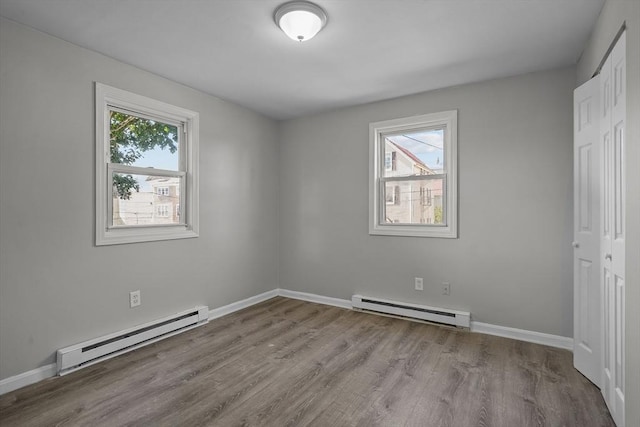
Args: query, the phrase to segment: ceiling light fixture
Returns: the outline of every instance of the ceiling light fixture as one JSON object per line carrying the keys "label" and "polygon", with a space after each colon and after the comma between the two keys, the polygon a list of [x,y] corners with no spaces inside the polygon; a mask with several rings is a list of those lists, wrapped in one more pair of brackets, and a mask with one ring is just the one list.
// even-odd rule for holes
{"label": "ceiling light fixture", "polygon": [[327,20],[327,16],[323,9],[313,3],[306,1],[292,1],[278,6],[274,14],[274,19],[276,23],[288,37],[296,41],[306,41],[314,37],[326,24]]}

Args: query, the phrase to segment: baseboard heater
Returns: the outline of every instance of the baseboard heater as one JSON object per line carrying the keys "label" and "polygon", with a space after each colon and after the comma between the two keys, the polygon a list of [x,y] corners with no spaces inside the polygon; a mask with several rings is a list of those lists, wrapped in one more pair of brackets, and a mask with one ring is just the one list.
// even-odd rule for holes
{"label": "baseboard heater", "polygon": [[67,347],[57,350],[57,375],[64,375],[82,368],[119,355],[207,323],[209,312],[208,307],[202,306],[151,322]]}
{"label": "baseboard heater", "polygon": [[464,328],[470,328],[470,313],[461,311],[446,309],[389,300],[367,297],[359,295],[352,295],[352,304],[353,308],[358,310],[406,318],[410,320],[417,320],[448,325]]}

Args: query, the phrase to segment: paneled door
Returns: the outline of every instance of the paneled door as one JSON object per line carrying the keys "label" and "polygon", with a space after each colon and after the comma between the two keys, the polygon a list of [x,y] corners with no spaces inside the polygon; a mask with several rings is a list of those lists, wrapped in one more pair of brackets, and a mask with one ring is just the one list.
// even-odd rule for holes
{"label": "paneled door", "polygon": [[602,378],[602,322],[600,280],[600,149],[599,141],[600,135],[600,80],[598,75],[574,91],[574,243],[574,366],[597,386],[601,388]]}
{"label": "paneled door", "polygon": [[623,32],[601,68],[600,74],[574,91],[574,334],[574,366],[600,388],[612,416],[618,427],[624,427],[625,397],[625,188],[624,174],[625,162],[626,80],[625,50],[627,46]]}
{"label": "paneled door", "polygon": [[624,361],[625,343],[625,279],[625,182],[624,178],[625,156],[626,86],[626,73],[625,54],[626,44],[625,33],[622,34],[602,68],[600,78],[600,95],[602,100],[600,119],[600,145],[602,154],[601,165],[603,170],[601,176],[601,240],[600,245],[603,310],[603,379],[602,392],[613,418],[619,427],[624,426],[625,365]]}

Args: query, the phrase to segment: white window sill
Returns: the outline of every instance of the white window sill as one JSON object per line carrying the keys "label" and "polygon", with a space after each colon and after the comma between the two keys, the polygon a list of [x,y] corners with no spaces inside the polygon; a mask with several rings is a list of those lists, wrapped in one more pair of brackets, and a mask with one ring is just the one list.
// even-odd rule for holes
{"label": "white window sill", "polygon": [[410,237],[450,238],[457,238],[457,232],[450,227],[442,226],[420,226],[398,225],[377,225],[369,229],[369,235],[399,236]]}
{"label": "white window sill", "polygon": [[145,242],[181,239],[198,237],[198,233],[190,229],[187,229],[183,226],[178,226],[174,227],[152,227],[137,229],[126,228],[106,230],[98,235],[96,241],[96,245],[99,246]]}

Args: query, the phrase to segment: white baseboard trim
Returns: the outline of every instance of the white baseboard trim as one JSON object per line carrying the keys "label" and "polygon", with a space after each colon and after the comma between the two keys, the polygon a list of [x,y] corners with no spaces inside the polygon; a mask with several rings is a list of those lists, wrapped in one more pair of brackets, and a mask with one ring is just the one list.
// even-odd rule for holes
{"label": "white baseboard trim", "polygon": [[[480,333],[508,338],[565,349],[573,351],[573,340],[572,338],[537,332],[472,321],[471,324],[471,332]],[[339,307],[343,308],[352,309],[352,302],[348,300],[301,292],[284,289],[277,289],[279,296]]]}
{"label": "white baseboard trim", "polygon": [[56,375],[56,364],[55,363],[47,365],[7,378],[0,381],[0,395],[16,390],[25,386],[30,385],[45,379],[52,377]]}
{"label": "white baseboard trim", "polygon": [[[277,288],[252,297],[210,310],[208,319],[212,320],[243,309],[275,297],[279,296],[349,309],[353,309],[351,300],[329,297],[320,295]],[[573,338],[513,328],[473,321],[471,321],[471,332],[482,333],[550,346],[569,350],[573,349]],[[4,379],[0,381],[0,395],[7,393],[56,375],[56,363],[47,365]]]}
{"label": "white baseboard trim", "polygon": [[561,336],[514,328],[472,321],[471,324],[471,331],[477,333],[481,333],[514,339],[522,341],[545,345],[569,350],[573,351],[573,339],[568,337]]}
{"label": "white baseboard trim", "polygon": [[[27,386],[56,375],[56,363],[38,368],[10,377],[0,380],[0,396],[23,387]],[[278,288],[270,291],[239,301],[209,311],[209,319],[211,320],[240,310],[278,296]]]}
{"label": "white baseboard trim", "polygon": [[351,300],[348,300],[330,297],[323,296],[315,294],[288,290],[286,289],[277,289],[279,296],[306,301],[328,305],[339,307],[341,308],[352,309],[352,304]]}
{"label": "white baseboard trim", "polygon": [[209,311],[209,320],[215,319],[224,316],[251,306],[275,297],[279,295],[278,293],[278,289],[273,289],[275,290],[268,291],[258,295],[253,296],[243,300],[239,301],[217,308],[213,309]]}

